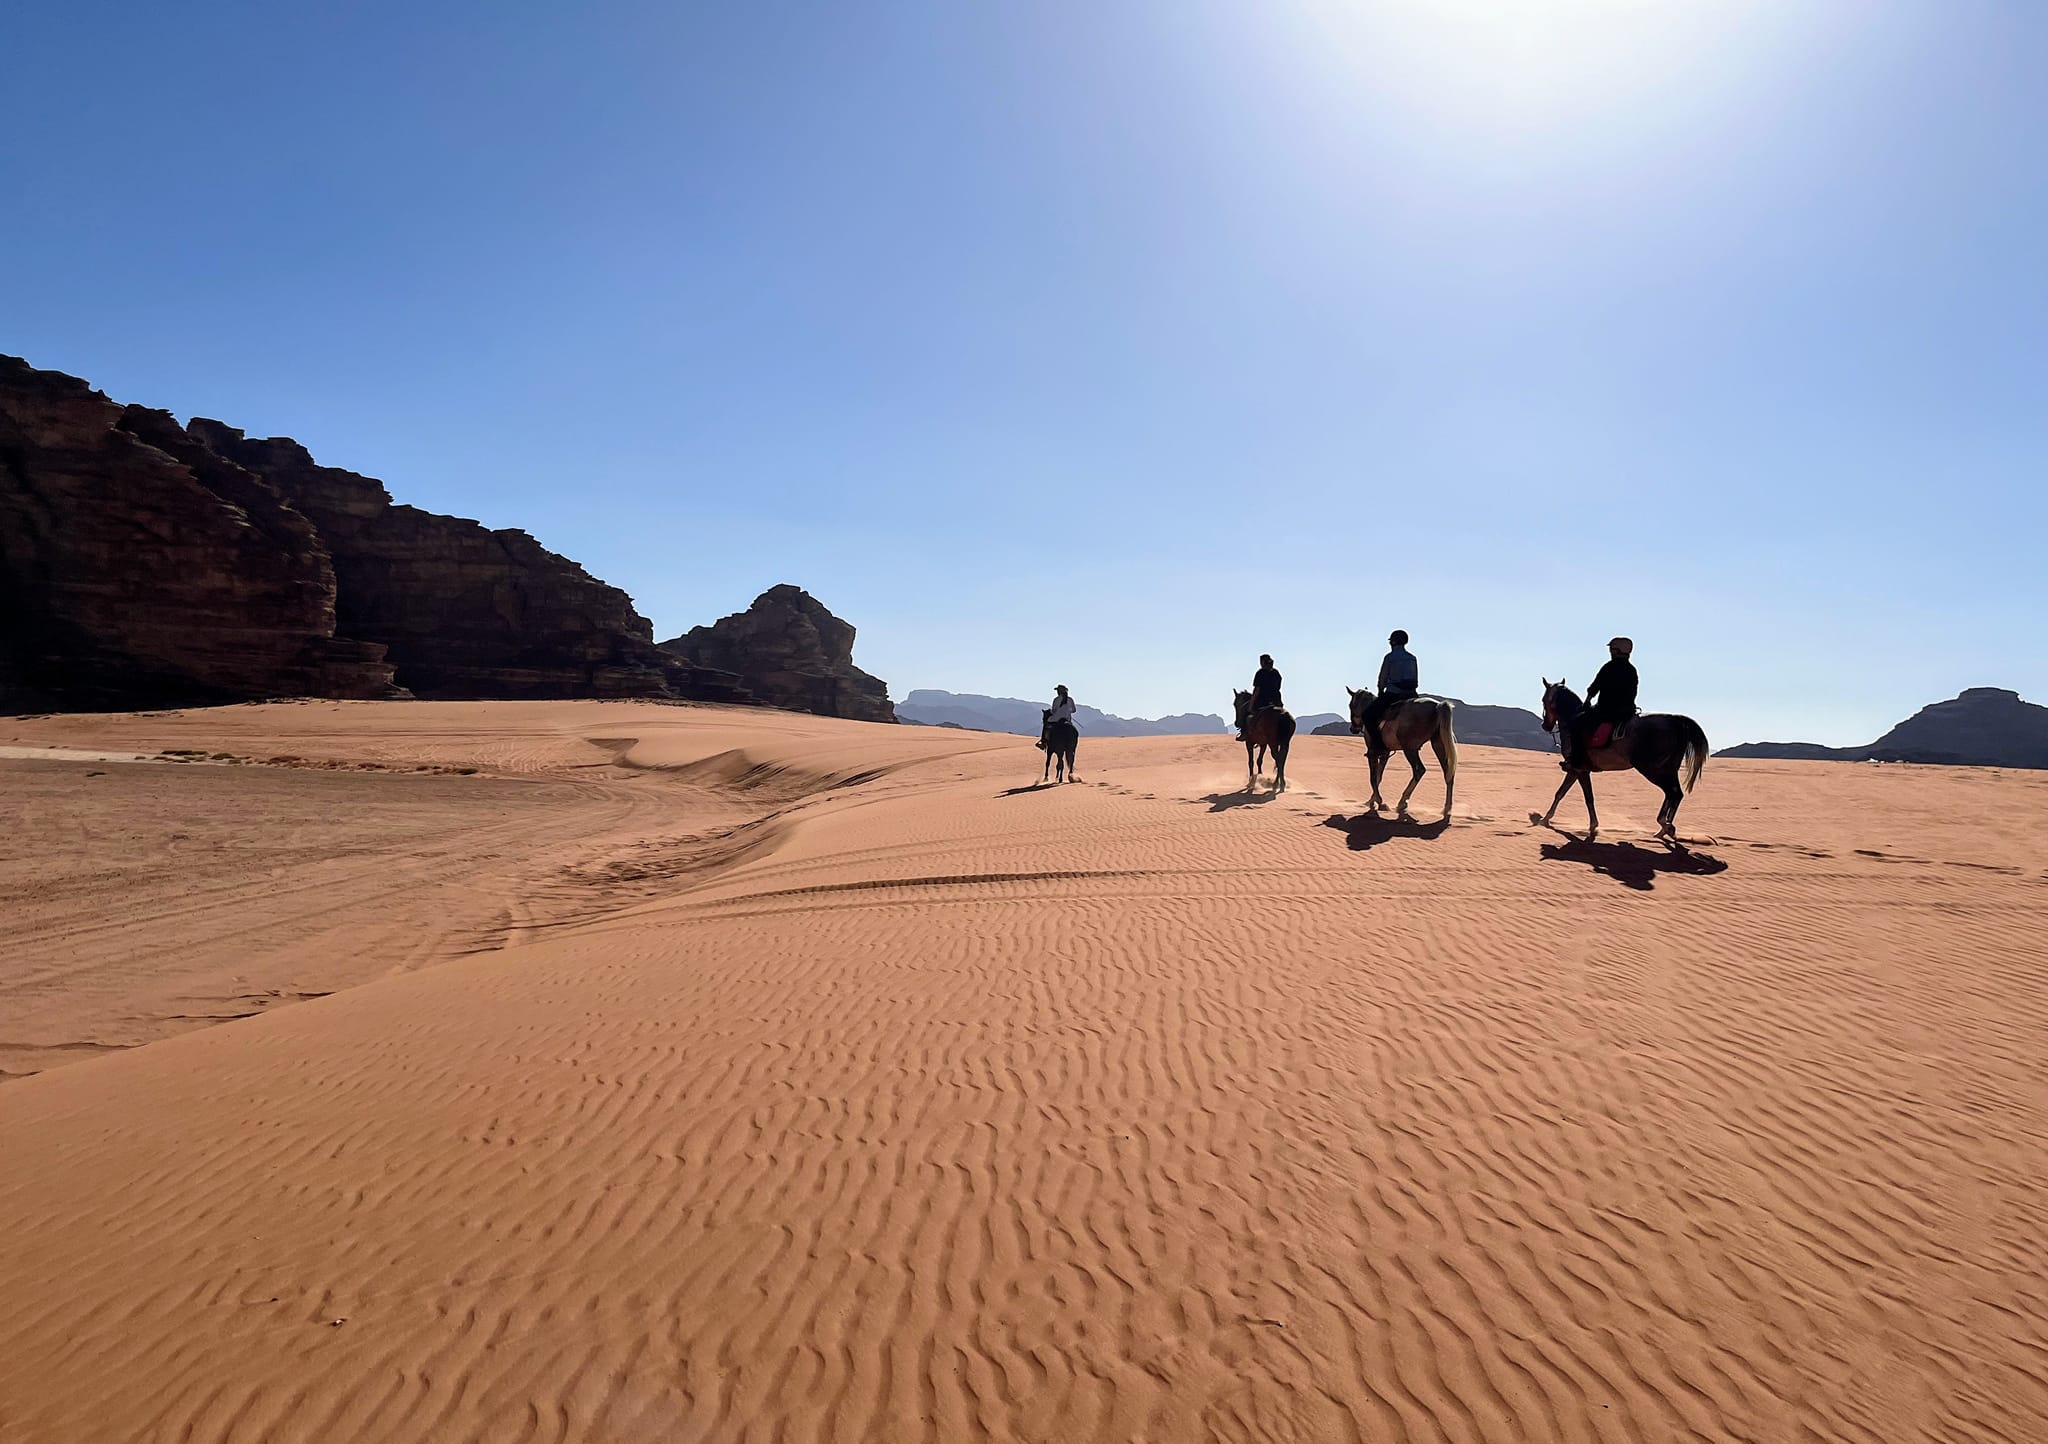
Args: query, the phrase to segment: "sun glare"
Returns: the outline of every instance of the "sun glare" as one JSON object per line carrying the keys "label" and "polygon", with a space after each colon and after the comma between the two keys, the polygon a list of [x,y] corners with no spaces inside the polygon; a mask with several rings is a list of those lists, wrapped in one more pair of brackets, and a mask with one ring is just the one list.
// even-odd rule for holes
{"label": "sun glare", "polygon": [[1376,100],[1395,99],[1407,110],[1440,125],[1536,138],[1611,124],[1629,124],[1719,103],[1773,50],[1797,5],[1776,12],[1751,0],[1313,0],[1304,10],[1321,64],[1340,64],[1350,85],[1369,85]]}

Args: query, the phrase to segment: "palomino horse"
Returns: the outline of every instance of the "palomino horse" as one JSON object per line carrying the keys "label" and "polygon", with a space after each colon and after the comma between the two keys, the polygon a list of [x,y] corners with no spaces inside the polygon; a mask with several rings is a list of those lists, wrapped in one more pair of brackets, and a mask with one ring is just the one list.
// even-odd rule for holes
{"label": "palomino horse", "polygon": [[[1530,820],[1547,827],[1559,803],[1575,781],[1581,785],[1588,813],[1588,837],[1599,830],[1589,772],[1634,769],[1664,790],[1665,801],[1658,814],[1658,837],[1676,839],[1675,817],[1685,796],[1694,788],[1709,753],[1708,739],[1697,722],[1680,714],[1646,714],[1634,719],[1604,747],[1586,749],[1591,769],[1569,770],[1547,812]],[[1554,684],[1544,679],[1542,728],[1557,734],[1568,755],[1570,731],[1584,709],[1584,703],[1562,680]]]}
{"label": "palomino horse", "polygon": [[1379,813],[1384,807],[1380,790],[1384,773],[1394,750],[1402,751],[1411,765],[1412,778],[1396,805],[1397,816],[1408,817],[1408,802],[1426,771],[1419,750],[1425,742],[1431,743],[1447,781],[1443,817],[1450,818],[1454,793],[1457,755],[1453,726],[1454,705],[1450,700],[1421,696],[1391,702],[1370,732],[1366,731],[1366,714],[1374,699],[1370,690],[1346,688],[1351,700],[1351,733],[1364,736],[1370,769],[1372,792],[1369,810]]}
{"label": "palomino horse", "polygon": [[1041,784],[1052,777],[1057,763],[1059,783],[1075,780],[1074,767],[1078,744],[1078,730],[1071,721],[1054,722],[1047,720],[1044,725],[1040,744],[1046,753],[1045,770]]}
{"label": "palomino horse", "polygon": [[1237,690],[1234,694],[1235,722],[1246,748],[1248,773],[1247,792],[1254,785],[1269,750],[1275,761],[1275,791],[1284,791],[1286,787],[1285,767],[1288,753],[1296,728],[1296,721],[1290,712],[1281,707],[1264,707],[1255,712],[1251,708],[1252,693]]}

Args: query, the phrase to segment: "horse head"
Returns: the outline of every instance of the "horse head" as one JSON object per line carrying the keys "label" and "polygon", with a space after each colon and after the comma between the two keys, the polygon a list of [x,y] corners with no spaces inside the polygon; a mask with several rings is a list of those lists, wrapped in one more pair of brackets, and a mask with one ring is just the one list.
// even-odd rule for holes
{"label": "horse head", "polygon": [[1350,732],[1355,736],[1363,733],[1365,715],[1373,700],[1373,693],[1368,689],[1353,689],[1347,686],[1346,690],[1350,698]]}
{"label": "horse head", "polygon": [[1543,709],[1542,728],[1548,733],[1556,730],[1560,722],[1569,722],[1581,709],[1581,704],[1576,694],[1571,691],[1563,677],[1553,684],[1546,676],[1543,680],[1542,705]]}
{"label": "horse head", "polygon": [[1252,693],[1246,690],[1237,690],[1233,692],[1235,715],[1235,725],[1241,729],[1246,726],[1249,718]]}

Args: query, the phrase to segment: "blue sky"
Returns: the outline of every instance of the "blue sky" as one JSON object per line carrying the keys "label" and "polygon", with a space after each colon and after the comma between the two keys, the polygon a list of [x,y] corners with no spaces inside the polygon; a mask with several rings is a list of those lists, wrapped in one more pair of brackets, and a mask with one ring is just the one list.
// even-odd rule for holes
{"label": "blue sky", "polygon": [[665,637],[795,580],[861,628],[857,659],[893,685],[1030,695],[1065,680],[1083,700],[1126,714],[1221,710],[1263,648],[1279,655],[1297,711],[1336,710],[1397,625],[1414,632],[1426,687],[1479,701],[1533,703],[1540,673],[1584,680],[1617,630],[1636,637],[1646,707],[1693,712],[1718,743],[1764,737],[1863,742],[1924,703],[1984,683],[2048,698],[2048,502],[2048,6],[1963,0],[1464,0],[919,4],[80,4],[0,14],[1,347],[132,400],[303,440],[322,460],[385,477],[400,500],[525,529],[631,593]]}

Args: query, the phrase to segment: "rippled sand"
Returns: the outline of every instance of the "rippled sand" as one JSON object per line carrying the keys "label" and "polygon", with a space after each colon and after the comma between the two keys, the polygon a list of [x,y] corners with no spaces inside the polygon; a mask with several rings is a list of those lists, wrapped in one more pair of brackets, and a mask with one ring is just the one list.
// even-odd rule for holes
{"label": "rippled sand", "polygon": [[1354,742],[1303,738],[1286,795],[1242,791],[1242,752],[1226,739],[1085,740],[1079,785],[1031,790],[1041,759],[1022,739],[734,710],[629,704],[359,704],[1,721],[0,730],[0,1246],[0,1439],[77,1440],[2014,1441],[2048,1439],[2048,775],[1714,760],[1681,818],[1687,849],[1649,843],[1658,793],[1638,778],[1603,778],[1600,842],[1530,827],[1559,777],[1549,757],[1468,747],[1451,826],[1367,820]]}

